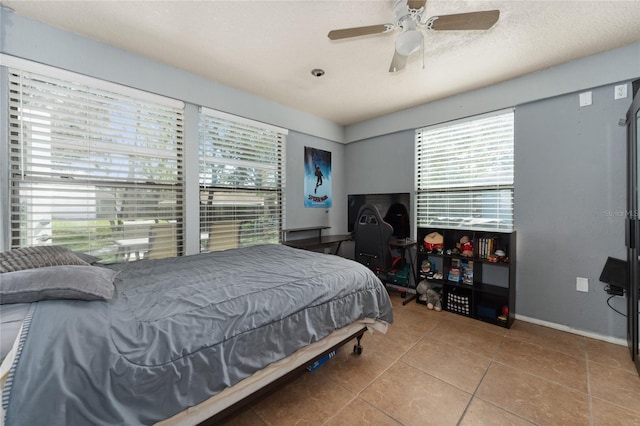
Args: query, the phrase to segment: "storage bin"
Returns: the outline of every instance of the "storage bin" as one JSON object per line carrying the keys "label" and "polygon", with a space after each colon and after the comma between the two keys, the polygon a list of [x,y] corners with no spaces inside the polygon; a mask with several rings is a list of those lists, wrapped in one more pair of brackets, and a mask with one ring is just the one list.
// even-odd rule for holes
{"label": "storage bin", "polygon": [[477,306],[477,315],[488,319],[495,320],[498,316],[498,310],[496,307],[487,305],[479,304]]}
{"label": "storage bin", "polygon": [[387,281],[394,284],[404,285],[408,285],[409,281],[409,276],[410,268],[409,264],[405,264],[403,267],[397,270],[387,273]]}
{"label": "storage bin", "polygon": [[470,297],[467,295],[449,292],[448,291],[446,298],[446,310],[463,315],[470,316]]}

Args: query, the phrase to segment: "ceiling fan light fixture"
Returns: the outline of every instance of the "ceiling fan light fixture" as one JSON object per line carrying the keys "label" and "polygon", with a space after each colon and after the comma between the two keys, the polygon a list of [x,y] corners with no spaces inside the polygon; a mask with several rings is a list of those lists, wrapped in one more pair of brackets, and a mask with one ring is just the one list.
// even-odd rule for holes
{"label": "ceiling fan light fixture", "polygon": [[397,53],[404,56],[408,56],[417,51],[421,47],[423,38],[423,34],[419,30],[413,29],[405,31],[398,36],[395,43],[395,49]]}

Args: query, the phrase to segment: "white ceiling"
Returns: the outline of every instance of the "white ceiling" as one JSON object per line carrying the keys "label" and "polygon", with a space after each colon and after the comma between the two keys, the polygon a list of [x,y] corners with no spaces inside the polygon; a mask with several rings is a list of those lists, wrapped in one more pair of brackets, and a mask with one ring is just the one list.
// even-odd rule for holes
{"label": "white ceiling", "polygon": [[[422,51],[412,55],[404,71],[388,73],[398,32],[334,41],[326,37],[329,30],[393,22],[392,0],[269,1],[49,1],[0,0],[2,4],[20,14],[159,61],[343,125],[351,124],[456,94],[490,85],[576,59],[640,41],[640,1],[440,0],[428,0],[425,16],[498,9],[501,13],[498,23],[488,31],[429,31],[425,36],[424,69]],[[323,68],[327,73],[319,79],[311,74],[313,68]]]}

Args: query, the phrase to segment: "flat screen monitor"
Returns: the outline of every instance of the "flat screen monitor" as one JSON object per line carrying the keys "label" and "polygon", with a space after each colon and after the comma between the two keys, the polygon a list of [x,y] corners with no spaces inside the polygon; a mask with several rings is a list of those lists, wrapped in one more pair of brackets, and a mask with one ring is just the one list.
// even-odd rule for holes
{"label": "flat screen monitor", "polygon": [[611,286],[617,287],[625,290],[629,290],[629,286],[627,274],[627,261],[610,257],[608,257],[600,276],[600,281],[608,284]]}
{"label": "flat screen monitor", "polygon": [[365,204],[371,204],[377,207],[382,217],[393,226],[394,230],[393,236],[397,238],[410,238],[410,193],[382,193],[380,194],[348,194],[348,231],[353,232],[354,227],[360,207]]}

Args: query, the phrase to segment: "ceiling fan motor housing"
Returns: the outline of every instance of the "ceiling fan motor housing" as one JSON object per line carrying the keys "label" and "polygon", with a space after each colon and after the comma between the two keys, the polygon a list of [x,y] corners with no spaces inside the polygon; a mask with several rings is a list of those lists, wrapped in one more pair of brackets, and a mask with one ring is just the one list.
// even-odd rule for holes
{"label": "ceiling fan motor housing", "polygon": [[395,42],[395,50],[399,55],[408,56],[415,52],[421,47],[423,39],[423,34],[417,28],[420,17],[415,11],[411,11],[406,0],[396,0],[393,7],[396,20],[396,26],[403,29],[402,33],[397,38]]}
{"label": "ceiling fan motor housing", "polygon": [[404,56],[408,56],[414,53],[422,46],[423,36],[422,32],[414,28],[414,29],[405,30],[398,36],[395,42],[395,49],[397,53]]}

